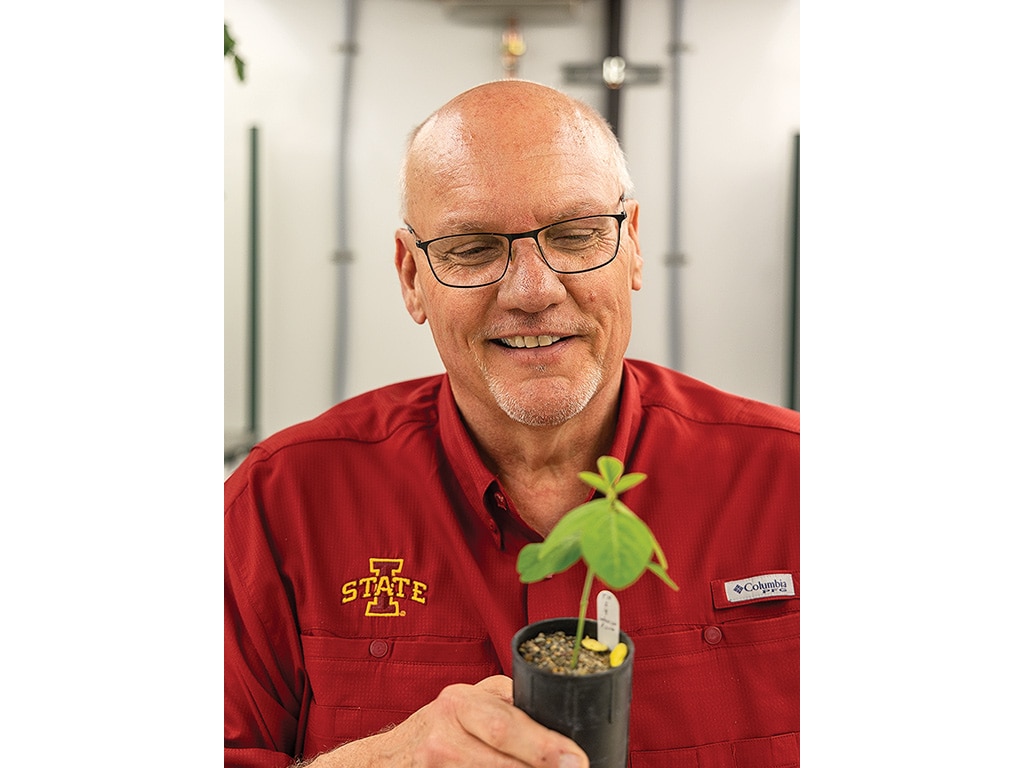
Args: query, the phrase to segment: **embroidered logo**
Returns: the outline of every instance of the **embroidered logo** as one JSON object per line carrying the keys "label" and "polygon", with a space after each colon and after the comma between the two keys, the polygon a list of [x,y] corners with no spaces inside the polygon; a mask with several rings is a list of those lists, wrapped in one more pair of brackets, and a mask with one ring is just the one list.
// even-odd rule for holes
{"label": "embroidered logo", "polygon": [[728,581],[724,583],[726,597],[730,603],[740,602],[771,597],[792,597],[796,595],[793,575],[788,573],[768,574],[735,581]]}
{"label": "embroidered logo", "polygon": [[341,604],[346,604],[360,599],[366,601],[364,615],[374,617],[389,617],[406,615],[405,605],[407,600],[419,604],[426,604],[428,587],[425,583],[403,575],[405,558],[371,558],[369,560],[369,575],[346,582],[341,588]]}

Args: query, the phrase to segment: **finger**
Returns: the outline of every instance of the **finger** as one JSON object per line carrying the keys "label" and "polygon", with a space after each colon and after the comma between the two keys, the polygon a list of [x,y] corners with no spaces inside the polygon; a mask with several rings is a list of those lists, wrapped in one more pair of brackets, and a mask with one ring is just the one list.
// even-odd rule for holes
{"label": "finger", "polygon": [[497,675],[483,679],[475,686],[500,698],[509,704],[513,704],[513,682],[510,677],[503,675]]}
{"label": "finger", "polygon": [[[515,758],[530,766],[537,768],[568,768],[573,765],[582,768],[588,764],[585,752],[570,739],[535,722],[526,714],[508,703],[500,694],[495,696],[477,697],[455,711],[462,728],[471,735],[501,753]],[[504,691],[512,683],[489,678],[479,687],[489,690]]]}

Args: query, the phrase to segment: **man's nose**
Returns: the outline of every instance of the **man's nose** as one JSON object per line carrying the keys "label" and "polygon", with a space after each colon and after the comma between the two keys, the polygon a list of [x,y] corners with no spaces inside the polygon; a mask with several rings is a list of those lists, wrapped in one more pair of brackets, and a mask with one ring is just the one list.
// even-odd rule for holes
{"label": "man's nose", "polygon": [[499,285],[499,302],[508,307],[516,308],[529,312],[538,312],[559,301],[565,296],[565,289],[557,273],[553,272],[544,260],[538,242],[533,238],[525,237],[513,241],[511,245],[511,259],[507,273]]}

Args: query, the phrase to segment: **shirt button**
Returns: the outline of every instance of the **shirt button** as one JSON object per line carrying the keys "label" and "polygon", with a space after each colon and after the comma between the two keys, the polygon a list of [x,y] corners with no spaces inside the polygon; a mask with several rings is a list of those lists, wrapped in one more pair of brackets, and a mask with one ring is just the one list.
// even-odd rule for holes
{"label": "shirt button", "polygon": [[370,655],[376,658],[382,658],[388,653],[389,647],[387,641],[378,639],[371,642],[369,646],[369,651]]}
{"label": "shirt button", "polygon": [[723,635],[721,629],[715,626],[709,626],[705,628],[703,635],[704,641],[711,645],[717,645],[722,639]]}

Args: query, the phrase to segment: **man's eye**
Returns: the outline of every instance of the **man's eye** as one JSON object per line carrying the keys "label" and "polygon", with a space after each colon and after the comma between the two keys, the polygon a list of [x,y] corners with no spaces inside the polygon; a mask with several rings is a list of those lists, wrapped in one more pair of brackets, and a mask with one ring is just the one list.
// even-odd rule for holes
{"label": "man's eye", "polygon": [[498,259],[504,259],[506,255],[506,249],[503,243],[487,241],[468,241],[448,245],[440,254],[441,259],[450,263],[469,266],[471,265],[488,263]]}
{"label": "man's eye", "polygon": [[599,234],[597,230],[591,229],[575,229],[573,230],[564,230],[552,233],[547,239],[551,246],[558,249],[573,250],[589,247],[597,242],[599,238]]}

